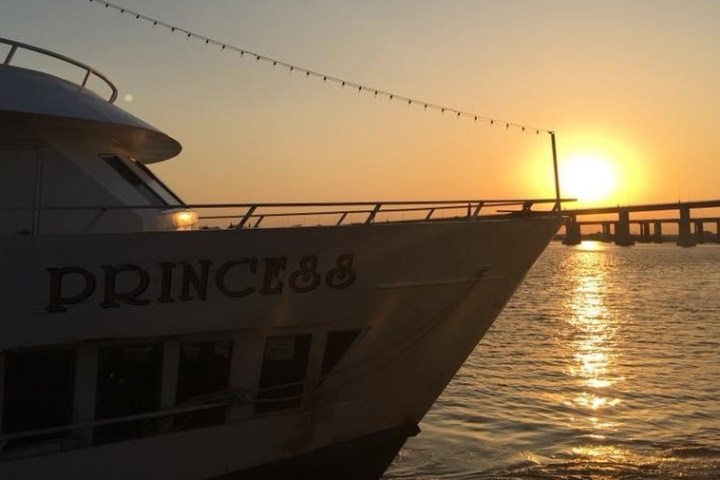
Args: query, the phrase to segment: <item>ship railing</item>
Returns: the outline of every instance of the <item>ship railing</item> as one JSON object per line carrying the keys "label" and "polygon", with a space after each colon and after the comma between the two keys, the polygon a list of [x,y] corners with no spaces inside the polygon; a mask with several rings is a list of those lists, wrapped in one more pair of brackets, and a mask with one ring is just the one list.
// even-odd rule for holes
{"label": "ship railing", "polygon": [[[33,443],[28,444],[29,449],[21,448],[4,451],[4,447],[11,441],[47,438],[47,442],[53,443],[62,442],[76,432],[91,429],[141,421],[147,421],[149,426],[153,422],[160,422],[174,418],[178,415],[189,414],[237,405],[261,405],[303,399],[305,395],[304,390],[296,394],[284,395],[273,395],[269,398],[262,398],[264,394],[286,390],[292,387],[305,387],[305,381],[288,383],[255,389],[241,388],[230,389],[192,398],[175,407],[163,408],[148,412],[103,419],[76,422],[71,424],[4,434],[0,436],[0,459],[15,456],[22,458],[28,455],[32,456],[36,449]],[[64,449],[58,443],[57,448]],[[38,447],[42,449],[42,444]]]}
{"label": "ship railing", "polygon": [[13,440],[56,434],[68,433],[78,430],[114,425],[133,421],[154,419],[171,415],[196,412],[220,407],[224,407],[232,403],[228,400],[194,406],[159,410],[146,413],[124,416],[106,419],[75,423],[73,424],[8,434],[0,436],[0,444]]}
{"label": "ship railing", "polygon": [[285,227],[347,225],[408,222],[437,221],[452,219],[474,219],[517,214],[559,214],[552,208],[558,203],[555,199],[473,200],[334,202],[238,203],[163,205],[46,206],[39,208],[0,208],[0,214],[32,214],[28,227],[19,233],[40,234],[46,226],[61,218],[78,215],[86,217],[82,222],[73,221],[77,233],[89,233],[102,221],[107,222],[115,216],[129,211],[143,211],[154,212],[168,219],[163,230],[272,228]]}
{"label": "ship railing", "polygon": [[278,396],[270,398],[258,398],[252,399],[248,398],[248,393],[259,393],[277,391],[297,386],[304,386],[306,382],[294,382],[285,384],[253,390],[242,389],[231,393],[234,395],[224,395],[228,398],[218,399],[219,395],[215,394],[215,401],[204,402],[200,404],[167,408],[144,413],[83,422],[78,422],[73,424],[0,435],[0,445],[12,440],[65,433],[90,428],[94,428],[113,425],[141,420],[150,420],[175,415],[214,409],[220,407],[226,407],[234,403],[258,404],[301,399],[305,393],[283,396]]}
{"label": "ship railing", "polygon": [[38,54],[55,59],[78,68],[83,72],[83,77],[81,82],[74,82],[82,89],[88,88],[88,84],[93,77],[95,77],[105,84],[111,91],[108,102],[113,103],[116,99],[118,95],[118,91],[115,85],[104,75],[90,66],[63,55],[31,45],[0,37],[0,43],[9,46],[9,50],[2,64],[7,65],[21,66],[12,63],[15,59],[17,52],[23,50],[38,53]]}

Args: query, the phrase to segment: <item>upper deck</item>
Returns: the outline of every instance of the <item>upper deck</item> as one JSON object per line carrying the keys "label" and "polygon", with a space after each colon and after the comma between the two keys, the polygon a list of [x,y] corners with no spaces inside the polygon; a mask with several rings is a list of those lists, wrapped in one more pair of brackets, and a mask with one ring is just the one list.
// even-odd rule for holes
{"label": "upper deck", "polygon": [[[549,211],[559,202],[554,199],[516,200],[380,201],[362,202],[187,205],[143,164],[170,158],[180,152],[180,145],[173,139],[114,105],[119,91],[108,78],[88,65],[48,50],[0,38],[0,175],[5,180],[0,191],[0,235],[33,235],[135,232],[171,230],[353,225],[392,222],[452,220],[475,220],[489,216],[506,215],[508,211],[530,216],[533,205]],[[75,80],[60,77],[57,66],[69,67],[77,75]],[[97,90],[106,91],[102,97]]]}
{"label": "upper deck", "polygon": [[0,44],[8,45],[9,49],[2,65],[13,65],[13,61],[18,51],[27,51],[36,53],[42,56],[57,60],[72,67],[76,67],[83,74],[82,79],[77,85],[80,89],[87,89],[91,78],[94,77],[110,90],[109,98],[106,100],[110,103],[114,103],[118,95],[118,91],[115,85],[103,74],[88,65],[60,54],[45,49],[27,44],[3,38],[0,38]]}
{"label": "upper deck", "polygon": [[60,54],[12,40],[0,38],[0,119],[15,123],[15,119],[21,117],[28,128],[38,127],[48,132],[71,132],[79,140],[85,139],[117,145],[127,151],[130,156],[146,164],[175,157],[182,149],[179,143],[154,127],[117,107],[113,103],[118,95],[117,87],[104,75],[90,66]]}

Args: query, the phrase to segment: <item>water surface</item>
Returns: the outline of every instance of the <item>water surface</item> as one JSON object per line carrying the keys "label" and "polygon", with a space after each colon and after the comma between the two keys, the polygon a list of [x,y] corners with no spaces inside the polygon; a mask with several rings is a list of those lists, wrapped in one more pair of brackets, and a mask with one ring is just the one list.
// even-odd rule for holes
{"label": "water surface", "polygon": [[540,259],[516,295],[421,424],[422,433],[408,442],[384,477],[390,479],[720,479],[720,246],[708,245],[685,249],[668,244],[621,247],[598,243],[585,243],[574,248],[553,244]]}

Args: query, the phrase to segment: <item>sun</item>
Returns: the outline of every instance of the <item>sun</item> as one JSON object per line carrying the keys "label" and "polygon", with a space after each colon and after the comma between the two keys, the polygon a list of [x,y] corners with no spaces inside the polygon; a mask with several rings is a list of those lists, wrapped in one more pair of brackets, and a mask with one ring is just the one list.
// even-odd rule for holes
{"label": "sun", "polygon": [[609,202],[613,197],[618,184],[618,179],[610,161],[600,155],[590,154],[575,154],[566,159],[559,167],[560,185],[564,197],[576,198],[579,202]]}

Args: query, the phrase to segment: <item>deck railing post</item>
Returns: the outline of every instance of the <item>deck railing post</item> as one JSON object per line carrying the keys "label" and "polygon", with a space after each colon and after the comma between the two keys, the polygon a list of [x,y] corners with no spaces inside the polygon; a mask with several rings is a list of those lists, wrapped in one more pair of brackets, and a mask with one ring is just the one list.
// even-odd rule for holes
{"label": "deck railing post", "polygon": [[560,211],[561,207],[561,198],[559,178],[558,162],[557,158],[556,139],[554,130],[549,132],[551,139],[552,152],[553,160],[553,164],[555,187],[556,199],[557,201],[552,211]]}
{"label": "deck railing post", "polygon": [[483,202],[478,202],[476,207],[474,211],[472,216],[476,218],[479,214],[483,206]]}
{"label": "deck railing post", "polygon": [[17,50],[17,45],[13,45],[10,50],[4,62],[5,65],[9,65],[13,58]]}
{"label": "deck railing post", "polygon": [[376,215],[380,210],[382,206],[382,203],[377,203],[373,209],[370,213],[365,223],[369,224],[373,222],[376,216]]}
{"label": "deck railing post", "polygon": [[245,225],[250,219],[257,208],[257,205],[252,205],[248,210],[237,226],[236,228],[240,229],[244,227]]}
{"label": "deck railing post", "polygon": [[88,69],[86,72],[85,76],[81,85],[83,88],[86,87],[88,81],[91,73],[92,72]]}

